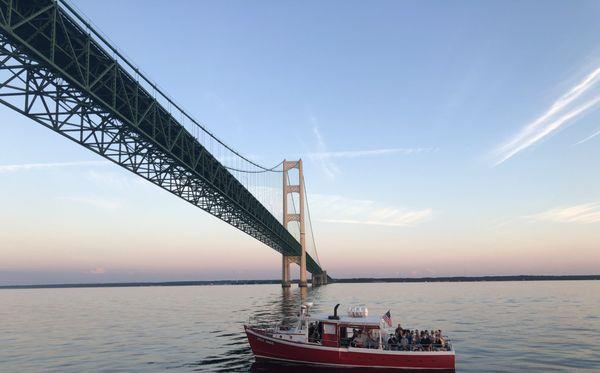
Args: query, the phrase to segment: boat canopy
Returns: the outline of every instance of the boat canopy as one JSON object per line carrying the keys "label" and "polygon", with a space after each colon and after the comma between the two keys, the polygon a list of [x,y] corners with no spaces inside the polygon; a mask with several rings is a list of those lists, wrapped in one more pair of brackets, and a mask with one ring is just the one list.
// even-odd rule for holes
{"label": "boat canopy", "polygon": [[366,325],[379,327],[381,322],[381,317],[377,316],[356,317],[346,316],[339,316],[339,319],[330,319],[330,314],[324,313],[319,314],[311,314],[309,317],[310,320],[315,321],[319,321],[331,323],[350,325]]}

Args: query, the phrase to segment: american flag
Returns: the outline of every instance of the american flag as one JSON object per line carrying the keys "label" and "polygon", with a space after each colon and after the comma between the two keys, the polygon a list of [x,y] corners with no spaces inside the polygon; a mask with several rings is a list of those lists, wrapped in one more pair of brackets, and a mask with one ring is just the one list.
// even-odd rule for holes
{"label": "american flag", "polygon": [[392,327],[392,323],[390,310],[388,310],[382,317],[382,318],[386,323],[389,327]]}

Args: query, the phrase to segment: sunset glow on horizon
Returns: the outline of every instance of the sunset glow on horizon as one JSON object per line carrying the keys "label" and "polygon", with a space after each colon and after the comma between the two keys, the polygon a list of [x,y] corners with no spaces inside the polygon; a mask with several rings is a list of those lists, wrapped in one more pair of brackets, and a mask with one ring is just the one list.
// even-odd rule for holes
{"label": "sunset glow on horizon", "polygon": [[[600,154],[600,30],[598,2],[543,3],[544,11],[522,4],[517,18],[499,2],[475,3],[431,14],[426,2],[355,3],[351,10],[336,3],[311,3],[301,9],[291,3],[238,3],[238,8],[217,2],[176,2],[167,10],[155,3],[75,1],[109,38],[180,103],[225,142],[263,165],[273,165],[284,159],[303,159],[311,212],[321,263],[331,277],[393,277],[600,274],[600,176],[597,171]],[[280,279],[282,255],[231,226],[7,108],[0,105],[0,285],[54,283],[250,279]],[[158,19],[177,20],[178,27],[155,29]],[[147,51],[152,43],[161,43],[161,55]],[[175,69],[169,56],[184,56]],[[143,7],[144,17],[132,16]],[[562,22],[575,16],[580,22]]]}

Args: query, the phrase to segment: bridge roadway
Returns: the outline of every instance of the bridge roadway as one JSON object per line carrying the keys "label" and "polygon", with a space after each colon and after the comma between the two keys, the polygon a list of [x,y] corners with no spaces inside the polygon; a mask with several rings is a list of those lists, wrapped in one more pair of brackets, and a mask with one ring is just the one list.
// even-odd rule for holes
{"label": "bridge roadway", "polygon": [[[98,33],[67,3],[50,0],[0,0],[0,102],[22,114],[176,195],[257,239],[286,256],[300,256],[302,246],[267,209],[184,127],[156,97],[156,91],[163,94]],[[308,272],[319,275],[323,271],[318,263],[307,253],[306,263]],[[152,86],[153,94],[145,87]]]}

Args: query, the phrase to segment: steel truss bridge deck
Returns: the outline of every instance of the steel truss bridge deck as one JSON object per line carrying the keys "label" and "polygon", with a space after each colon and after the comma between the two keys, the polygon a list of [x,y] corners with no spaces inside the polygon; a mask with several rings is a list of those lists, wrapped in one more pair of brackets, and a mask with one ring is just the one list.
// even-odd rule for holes
{"label": "steel truss bridge deck", "polygon": [[[193,204],[266,244],[284,255],[297,256],[301,254],[301,245],[266,208],[209,152],[203,147],[165,107],[139,83],[139,78],[134,76],[93,37],[89,27],[68,5],[51,0],[0,0],[0,102],[22,114]],[[322,270],[314,259],[307,254],[307,271],[321,274]]]}

